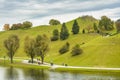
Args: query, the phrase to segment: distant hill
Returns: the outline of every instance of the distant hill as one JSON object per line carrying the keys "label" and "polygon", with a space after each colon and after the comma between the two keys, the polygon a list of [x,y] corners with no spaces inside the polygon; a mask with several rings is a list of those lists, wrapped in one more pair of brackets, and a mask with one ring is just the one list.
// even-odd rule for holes
{"label": "distant hill", "polygon": [[[92,31],[93,29],[93,23],[98,23],[98,20],[94,18],[91,16],[84,16],[76,19],[80,27],[80,33],[76,35],[73,35],[71,32],[72,27],[74,20],[70,21],[66,23],[67,27],[68,28],[70,33],[70,37],[66,40],[62,41],[61,40],[55,41],[50,43],[50,49],[47,56],[45,57],[45,61],[47,62],[54,61],[52,62],[58,64],[67,63],[68,65],[81,66],[91,66],[108,67],[120,67],[120,34],[119,34],[112,36],[104,36],[102,37],[101,35],[94,33],[88,33],[82,34],[82,30],[88,28],[86,27],[91,26]],[[49,37],[53,36],[52,35],[52,31],[55,29],[58,29],[60,32],[61,26],[62,25],[51,26],[47,25],[43,25],[41,26],[37,26],[30,29],[24,30],[13,30],[0,32],[0,43],[1,41],[0,48],[0,57],[2,57],[6,55],[6,50],[3,45],[3,41],[7,38],[8,38],[9,35],[14,34],[18,35],[20,39],[20,47],[15,56],[16,57],[22,57],[26,58],[27,57],[24,51],[24,40],[26,36],[29,36],[34,38],[39,34],[45,34]],[[71,57],[71,50],[68,52],[62,55],[60,55],[58,51],[66,42],[69,42],[70,44],[70,48],[77,44],[80,44],[80,46],[83,50],[83,52],[82,54],[77,56]],[[85,44],[82,44],[83,43]]]}

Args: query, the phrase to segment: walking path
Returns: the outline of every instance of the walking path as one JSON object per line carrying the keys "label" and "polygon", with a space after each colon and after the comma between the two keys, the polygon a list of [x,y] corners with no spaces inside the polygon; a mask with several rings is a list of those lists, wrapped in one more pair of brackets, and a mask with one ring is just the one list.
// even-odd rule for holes
{"label": "walking path", "polygon": [[[105,68],[93,67],[82,67],[72,66],[68,66],[56,65],[55,64],[51,66],[50,63],[46,63],[42,65],[39,66],[48,66],[52,69],[61,68],[71,68],[72,70],[72,68],[76,69],[80,69],[93,70],[113,70],[120,71],[120,68]],[[28,60],[23,60],[24,61],[21,63],[30,64],[32,63],[28,63]],[[35,63],[33,64],[31,65],[39,65]]]}

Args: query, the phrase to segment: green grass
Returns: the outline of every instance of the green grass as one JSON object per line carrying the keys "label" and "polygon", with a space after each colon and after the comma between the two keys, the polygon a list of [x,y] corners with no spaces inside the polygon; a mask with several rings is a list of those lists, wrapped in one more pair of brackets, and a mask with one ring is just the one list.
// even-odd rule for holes
{"label": "green grass", "polygon": [[[86,19],[81,18],[77,18],[78,23],[80,26],[80,33],[76,35],[74,35],[71,33],[71,29],[72,27],[73,21],[67,22],[67,27],[70,33],[70,37],[66,40],[62,41],[60,40],[53,42],[50,43],[50,49],[45,58],[46,63],[47,62],[49,62],[53,61],[53,63],[58,64],[66,63],[67,64],[73,66],[83,66],[100,67],[120,67],[120,34],[115,35],[108,37],[102,37],[101,35],[93,33],[87,33],[83,34],[81,33],[82,29],[86,28],[88,26],[92,26],[94,22],[99,22],[96,20],[91,20],[91,18],[84,18]],[[43,35],[41,34],[45,34],[49,37],[53,36],[52,35],[52,31],[55,29],[58,29],[60,32],[61,26],[61,25],[54,26],[44,25],[43,26],[39,26],[31,28],[32,29],[22,30],[15,30],[0,32],[0,43],[1,41],[0,48],[0,57],[7,56],[6,54],[7,52],[5,48],[4,47],[3,43],[6,38],[8,38],[9,35],[14,34],[18,35],[18,36],[20,39],[20,47],[15,55],[15,57],[20,58],[28,59],[24,51],[24,40],[26,36],[29,36],[35,38],[38,34]],[[76,44],[80,44],[80,46],[83,50],[83,53],[80,55],[72,57],[71,55],[71,51],[72,47],[76,45]],[[71,43],[70,44],[70,51],[62,55],[59,54],[59,49],[67,42]],[[115,33],[115,30],[114,30],[110,32],[112,33],[111,34]],[[82,43],[86,43],[84,44],[82,46]]]}
{"label": "green grass", "polygon": [[19,68],[28,68],[41,69],[49,69],[50,67],[49,66],[45,66],[35,65],[29,64],[25,64],[21,62],[23,60],[14,60],[14,63],[11,64],[9,60],[5,60],[5,61],[2,59],[0,59],[0,66],[8,67],[11,66]]}

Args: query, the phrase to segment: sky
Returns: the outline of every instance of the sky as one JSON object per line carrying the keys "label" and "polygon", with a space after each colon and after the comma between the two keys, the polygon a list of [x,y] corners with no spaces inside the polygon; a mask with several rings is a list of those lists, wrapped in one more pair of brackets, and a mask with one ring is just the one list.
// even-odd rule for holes
{"label": "sky", "polygon": [[120,1],[118,0],[0,0],[0,30],[2,30],[4,24],[9,24],[11,25],[15,23],[22,23],[24,21],[31,21],[33,24],[33,26],[40,25],[46,25],[48,24],[50,19],[57,19],[61,21],[62,22],[66,22],[81,16],[88,15],[92,16],[98,19],[100,19],[101,16],[105,15],[109,17],[113,20],[116,20],[120,18]]}

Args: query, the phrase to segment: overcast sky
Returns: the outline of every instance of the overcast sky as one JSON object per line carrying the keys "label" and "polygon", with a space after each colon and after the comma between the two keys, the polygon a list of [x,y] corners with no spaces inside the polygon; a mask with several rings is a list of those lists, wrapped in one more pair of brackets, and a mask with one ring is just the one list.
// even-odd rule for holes
{"label": "overcast sky", "polygon": [[114,20],[120,18],[120,1],[118,0],[0,0],[0,27],[2,30],[3,25],[6,23],[10,24],[22,22],[28,20],[33,22],[33,25],[37,25],[48,24],[49,20],[52,18],[60,20],[61,22],[65,22],[73,19],[83,15],[91,15],[98,19],[103,15],[105,15],[109,17]]}

